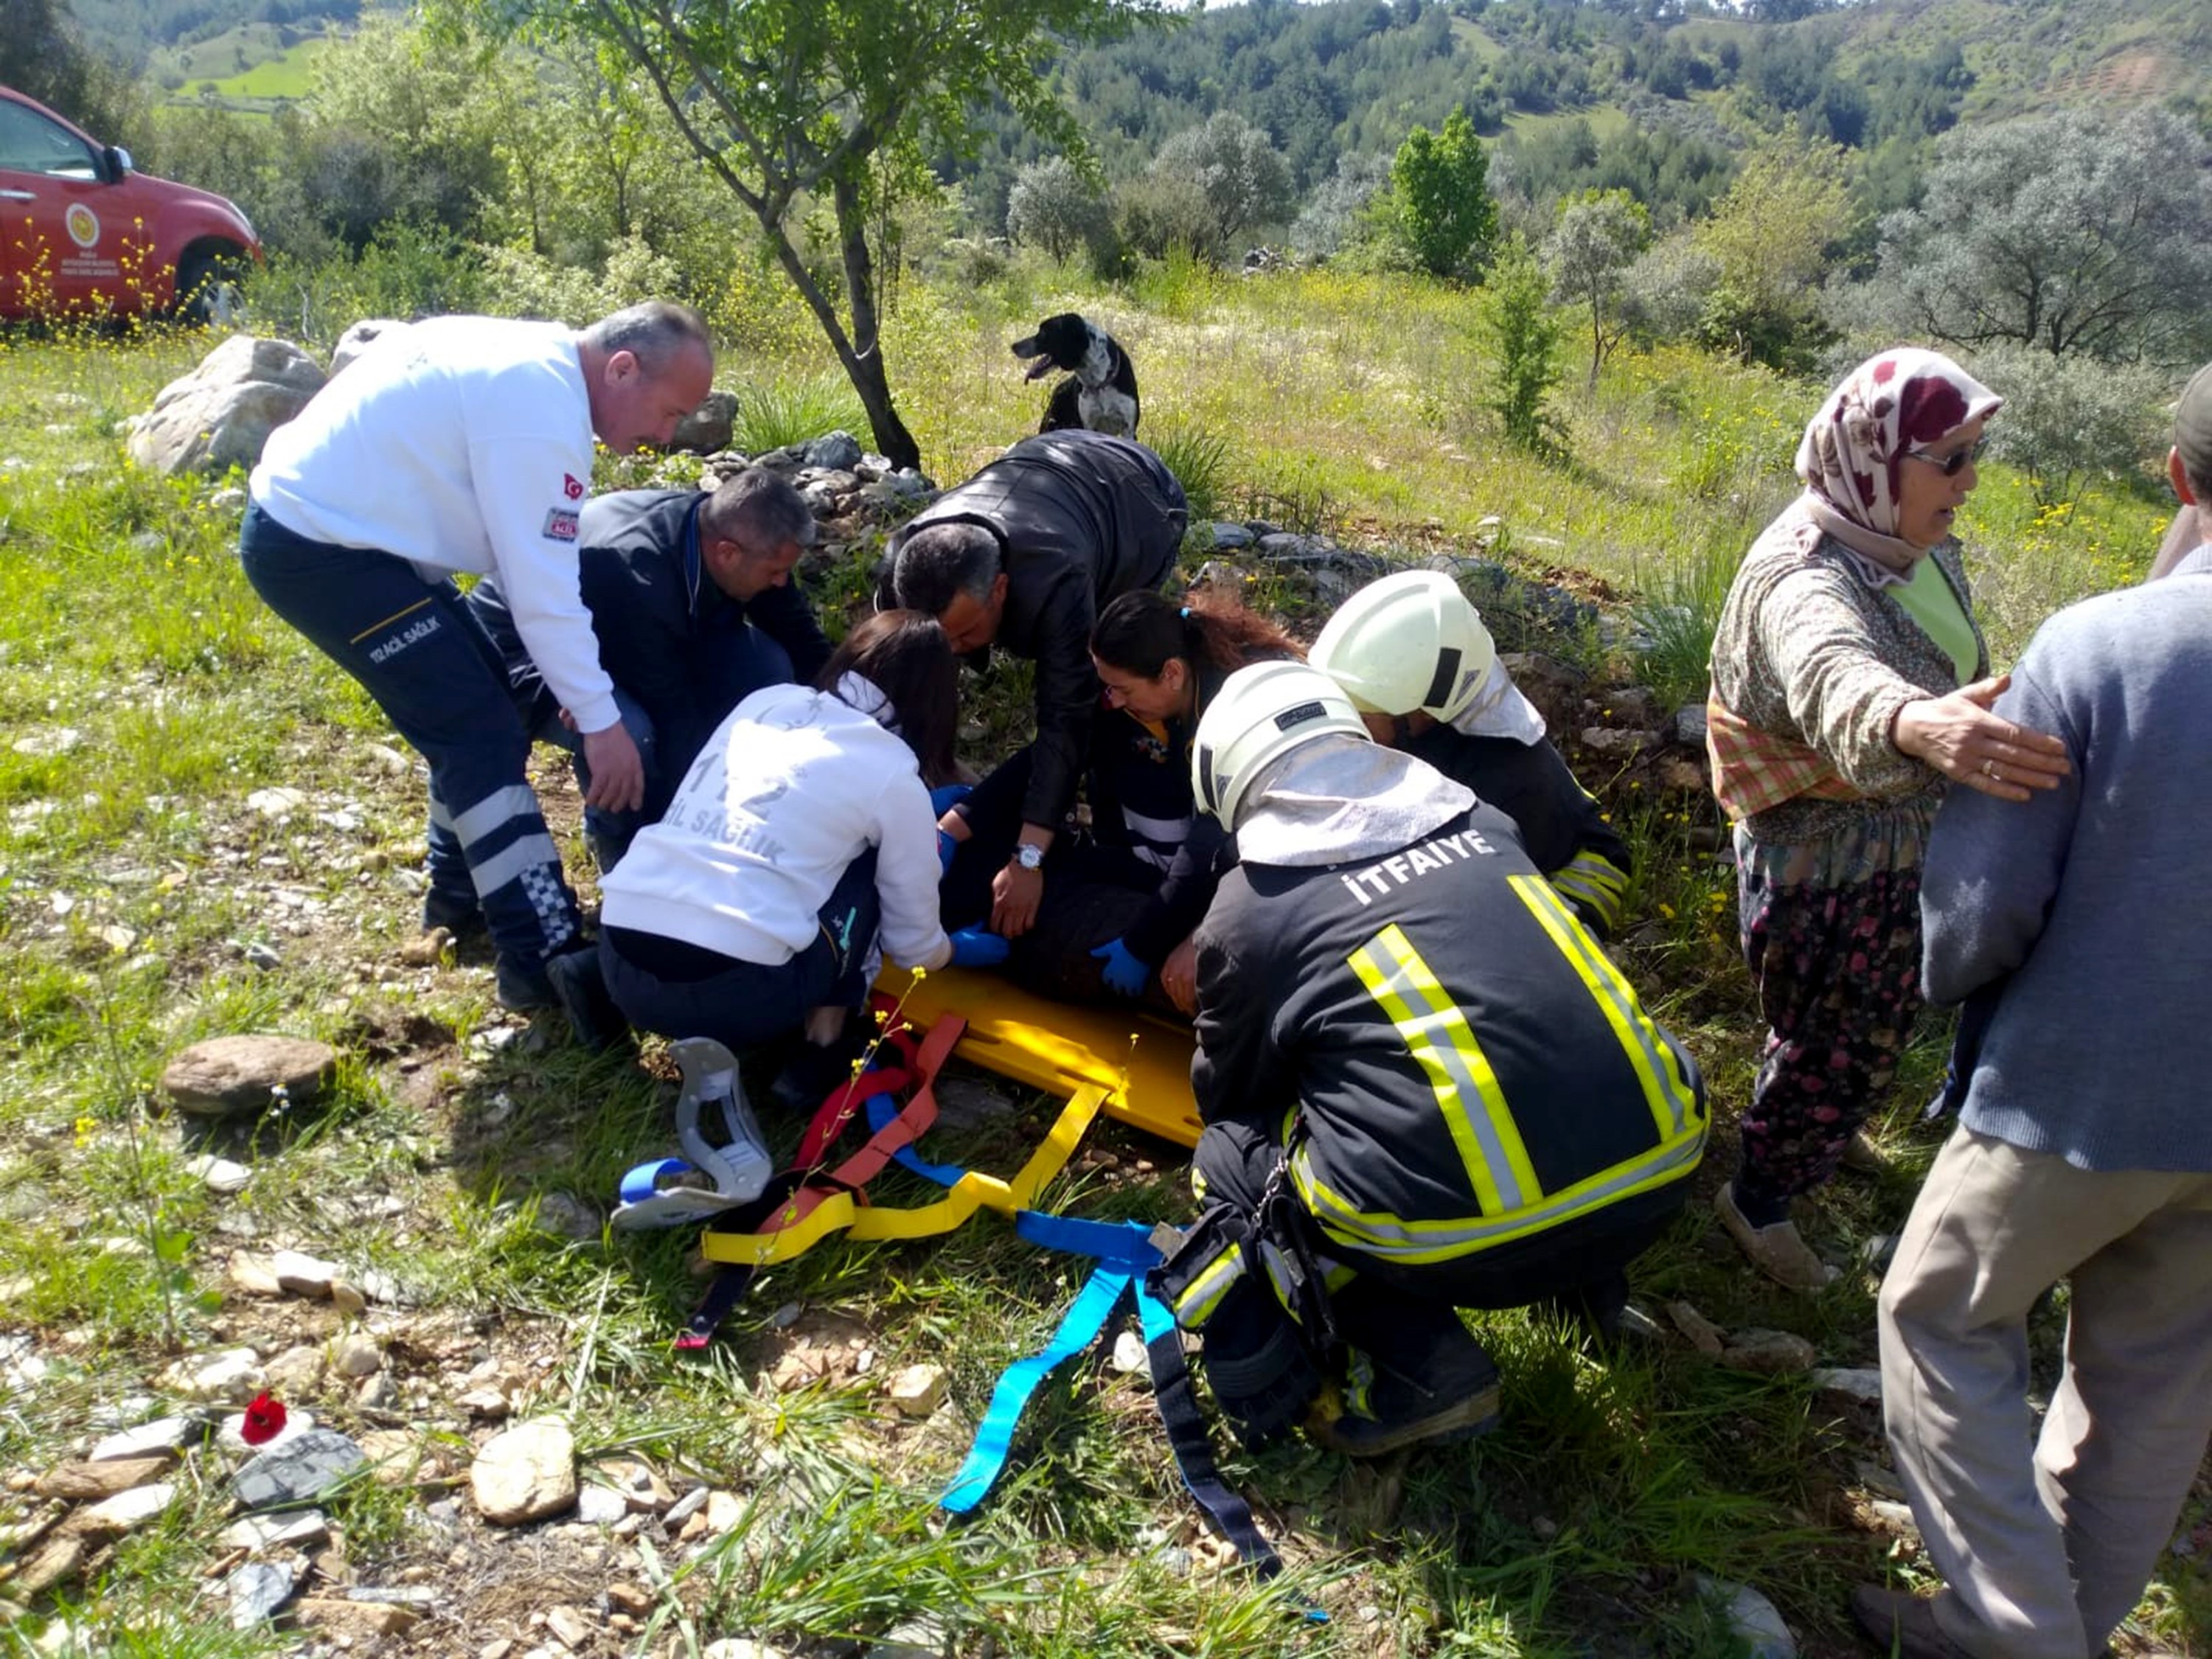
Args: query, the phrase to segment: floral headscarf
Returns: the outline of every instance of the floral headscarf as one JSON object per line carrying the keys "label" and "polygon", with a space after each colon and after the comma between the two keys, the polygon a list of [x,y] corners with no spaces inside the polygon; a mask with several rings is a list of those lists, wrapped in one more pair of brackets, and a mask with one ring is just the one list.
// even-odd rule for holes
{"label": "floral headscarf", "polygon": [[1958,428],[2000,408],[2004,401],[1941,353],[1901,346],[1880,353],[1852,371],[1834,390],[1807,427],[1796,459],[1796,471],[1809,489],[1802,502],[1822,529],[1854,550],[1891,571],[1908,571],[1923,551],[1897,537],[1900,462],[1905,452],[1936,444]]}

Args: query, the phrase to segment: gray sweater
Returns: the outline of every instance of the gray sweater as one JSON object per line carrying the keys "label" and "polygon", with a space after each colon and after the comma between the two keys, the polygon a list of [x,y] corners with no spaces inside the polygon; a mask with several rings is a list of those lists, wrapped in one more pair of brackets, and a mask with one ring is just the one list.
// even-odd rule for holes
{"label": "gray sweater", "polygon": [[2212,1171],[2212,1112],[2206,1104],[2212,1071],[2212,1023],[2203,1005],[2212,975],[2212,880],[2208,880],[2205,825],[2212,820],[2212,769],[2205,761],[2212,726],[2212,549],[2202,550],[2158,586],[2105,594],[2069,607],[2045,623],[2018,666],[1999,710],[2025,726],[2063,738],[2075,770],[2059,787],[2014,805],[1965,787],[1951,791],[1936,820],[1923,872],[1924,988],[1931,1002],[1967,1004],[1958,1060],[1966,1127],[2021,1147],[2058,1154],[2082,1170]]}

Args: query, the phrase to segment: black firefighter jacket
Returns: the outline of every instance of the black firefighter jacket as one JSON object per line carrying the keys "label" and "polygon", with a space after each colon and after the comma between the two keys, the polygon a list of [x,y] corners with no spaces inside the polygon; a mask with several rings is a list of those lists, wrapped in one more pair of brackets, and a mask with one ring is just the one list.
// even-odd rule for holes
{"label": "black firefighter jacket", "polygon": [[1291,1144],[1291,1175],[1301,1200],[1334,1244],[1413,1267],[1513,1242],[1687,1177],[1698,1164],[1707,1123],[1702,1083],[1693,1062],[1642,1010],[1631,988],[1521,848],[1510,819],[1480,804],[1434,834],[1382,859],[1304,869],[1244,863],[1224,877],[1198,937],[1196,1101],[1206,1122],[1244,1117]]}
{"label": "black firefighter jacket", "polygon": [[1036,725],[1032,771],[1023,808],[1023,821],[1057,829],[1074,799],[1101,692],[1089,653],[1089,637],[1098,611],[1122,592],[1160,586],[1172,566],[1188,520],[1183,489],[1155,454],[1133,441],[1076,428],[1025,438],[915,517],[891,542],[880,605],[896,603],[887,578],[900,546],[916,528],[950,521],[981,524],[1000,542],[1009,588],[995,645],[1034,662]]}

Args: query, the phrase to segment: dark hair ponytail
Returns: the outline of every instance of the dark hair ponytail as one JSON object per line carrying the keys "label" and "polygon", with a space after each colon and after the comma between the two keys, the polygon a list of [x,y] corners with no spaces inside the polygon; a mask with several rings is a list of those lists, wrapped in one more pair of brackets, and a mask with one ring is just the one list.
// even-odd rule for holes
{"label": "dark hair ponytail", "polygon": [[816,689],[833,694],[847,672],[860,673],[888,697],[900,735],[916,755],[924,781],[933,787],[952,780],[957,704],[957,665],[945,632],[933,617],[915,611],[893,610],[872,614],[856,624],[816,678]]}
{"label": "dark hair ponytail", "polygon": [[1262,658],[1284,657],[1303,660],[1304,650],[1281,629],[1235,599],[1207,589],[1195,590],[1182,605],[1150,590],[1127,592],[1113,600],[1100,615],[1091,634],[1091,649],[1100,660],[1121,672],[1156,680],[1170,659],[1180,659],[1194,666],[1202,661],[1229,672]]}

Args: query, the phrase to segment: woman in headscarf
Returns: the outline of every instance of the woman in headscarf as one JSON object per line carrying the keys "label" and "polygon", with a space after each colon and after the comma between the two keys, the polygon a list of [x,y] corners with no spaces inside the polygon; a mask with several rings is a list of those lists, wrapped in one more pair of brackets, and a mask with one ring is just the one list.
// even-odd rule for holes
{"label": "woman in headscarf", "polygon": [[1792,1288],[1815,1290],[1835,1278],[1790,1221],[1789,1201],[1827,1181],[1856,1130],[1886,1093],[1920,1006],[1920,871],[1926,835],[1945,788],[1956,782],[2014,802],[2054,786],[2068,769],[2063,744],[1990,712],[2008,678],[1991,676],[1954,531],[1956,513],[1977,483],[1975,460],[1985,422],[2003,401],[1940,354],[1898,347],[1862,363],[1830,395],[1807,428],[1795,464],[1807,489],[1758,538],[1736,574],[1716,634],[1708,715],[1714,790],[1735,826],[1741,944],[1770,1030],[1751,1103],[1741,1116],[1740,1170],[1715,1200],[1727,1229],[1760,1269]]}

